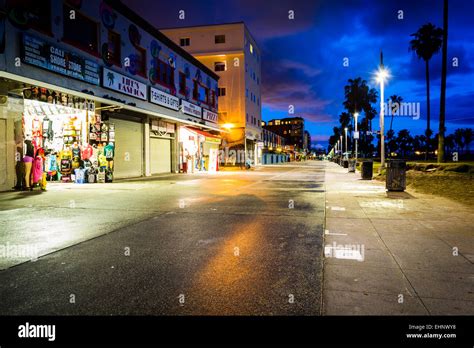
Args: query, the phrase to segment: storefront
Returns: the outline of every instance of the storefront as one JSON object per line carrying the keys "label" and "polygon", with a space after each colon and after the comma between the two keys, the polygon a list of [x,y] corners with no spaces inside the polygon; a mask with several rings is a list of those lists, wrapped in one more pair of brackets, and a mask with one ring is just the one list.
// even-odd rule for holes
{"label": "storefront", "polygon": [[45,189],[47,182],[105,183],[113,180],[115,149],[115,124],[103,120],[93,101],[49,89],[36,87],[24,88],[22,92],[23,98],[18,121],[14,123],[14,128],[16,147],[16,189],[32,189],[35,185]]}
{"label": "storefront", "polygon": [[[50,7],[40,11],[37,6],[24,7],[10,1],[4,23],[5,48],[0,47],[0,190],[26,187],[24,167],[32,171],[34,158],[44,150],[43,164],[49,181],[105,182],[115,179],[145,176],[182,170],[179,145],[179,129],[185,125],[214,132],[220,132],[217,120],[218,101],[217,96],[219,76],[157,30],[120,2],[92,0],[85,2],[52,2]],[[207,155],[214,159],[214,150],[211,141],[201,141],[196,147],[199,162],[190,169],[205,170],[217,168],[212,159],[206,161]],[[73,23],[65,14],[75,10],[77,18]],[[77,25],[90,29],[77,36]],[[22,17],[15,16],[20,10]],[[207,139],[214,139],[210,133]]]}
{"label": "storefront", "polygon": [[199,129],[191,127],[180,127],[179,139],[180,155],[180,171],[185,173],[204,172],[216,172],[218,168],[219,146],[221,142],[221,137]]}
{"label": "storefront", "polygon": [[173,171],[173,155],[175,144],[175,139],[176,127],[174,123],[164,121],[162,120],[155,119],[151,120],[150,135],[150,171],[151,175],[165,173],[169,173]]}

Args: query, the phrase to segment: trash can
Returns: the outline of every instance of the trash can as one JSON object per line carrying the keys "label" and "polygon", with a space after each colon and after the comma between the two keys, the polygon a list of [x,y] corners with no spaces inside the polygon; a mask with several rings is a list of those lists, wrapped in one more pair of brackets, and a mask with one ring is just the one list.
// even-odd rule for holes
{"label": "trash can", "polygon": [[349,161],[348,168],[348,172],[355,172],[356,166],[356,160],[354,159],[350,159]]}
{"label": "trash can", "polygon": [[361,162],[361,178],[364,180],[372,180],[373,172],[373,161],[371,160],[365,160]]}
{"label": "trash can", "polygon": [[344,159],[343,162],[343,166],[344,168],[348,168],[349,167],[349,163],[348,159]]}
{"label": "trash can", "polygon": [[387,161],[386,180],[386,189],[389,191],[404,191],[406,188],[406,160],[393,159]]}

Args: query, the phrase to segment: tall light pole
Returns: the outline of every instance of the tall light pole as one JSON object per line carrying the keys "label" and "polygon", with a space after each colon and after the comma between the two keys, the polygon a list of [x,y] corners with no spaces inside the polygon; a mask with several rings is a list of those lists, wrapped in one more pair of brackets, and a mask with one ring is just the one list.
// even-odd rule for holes
{"label": "tall light pole", "polygon": [[347,137],[348,128],[346,126],[345,129],[345,151],[347,155],[348,150]]}
{"label": "tall light pole", "polygon": [[357,163],[358,153],[358,141],[359,137],[358,130],[358,119],[359,113],[357,112],[354,113],[355,123],[355,135],[354,133],[355,141],[355,159]]}
{"label": "tall light pole", "polygon": [[342,159],[343,149],[343,137],[344,136],[340,135],[340,145],[341,157]]}
{"label": "tall light pole", "polygon": [[383,54],[381,51],[380,60],[380,64],[379,69],[376,74],[377,81],[380,83],[380,132],[381,140],[380,138],[381,148],[380,152],[381,156],[381,168],[384,168],[385,164],[385,149],[384,142],[385,138],[384,133],[384,85],[389,76],[388,70],[385,69],[383,62]]}

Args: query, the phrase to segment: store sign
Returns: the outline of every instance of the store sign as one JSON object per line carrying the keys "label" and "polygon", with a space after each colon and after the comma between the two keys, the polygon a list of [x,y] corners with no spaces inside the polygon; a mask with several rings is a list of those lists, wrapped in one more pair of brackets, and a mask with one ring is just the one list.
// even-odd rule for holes
{"label": "store sign", "polygon": [[143,100],[147,100],[147,87],[145,84],[121,74],[110,70],[106,68],[103,68],[103,78],[102,83],[103,87]]}
{"label": "store sign", "polygon": [[203,109],[203,118],[206,122],[207,121],[214,123],[217,123],[218,119],[218,114],[210,111],[206,109]]}
{"label": "store sign", "polygon": [[76,54],[46,42],[30,35],[24,34],[22,46],[22,61],[28,64],[34,65],[63,75],[93,84],[99,85],[99,65],[92,61],[84,58]]}
{"label": "store sign", "polygon": [[155,88],[151,87],[150,88],[150,102],[159,105],[175,110],[179,110],[179,98],[176,97]]}
{"label": "store sign", "polygon": [[183,100],[182,101],[183,113],[200,118],[201,118],[202,110],[202,108],[196,105]]}

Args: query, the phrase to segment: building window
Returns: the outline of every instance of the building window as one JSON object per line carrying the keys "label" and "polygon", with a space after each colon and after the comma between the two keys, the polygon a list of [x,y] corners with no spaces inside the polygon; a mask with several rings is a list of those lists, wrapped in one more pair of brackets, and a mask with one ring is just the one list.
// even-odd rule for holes
{"label": "building window", "polygon": [[186,95],[186,77],[185,73],[181,72],[179,72],[179,93],[183,95]]}
{"label": "building window", "polygon": [[[158,61],[157,74],[157,79],[160,84],[165,85],[165,86],[170,88],[174,88],[175,84],[174,83],[174,68],[173,68],[167,63],[161,60]],[[180,88],[181,90],[181,85]]]}
{"label": "building window", "polygon": [[18,8],[24,10],[24,15],[28,15],[27,21],[28,27],[32,29],[47,35],[52,36],[51,27],[51,1],[49,0],[42,1],[32,0],[8,0],[6,3],[6,8],[9,9]]}
{"label": "building window", "polygon": [[206,104],[209,104],[209,89],[205,86],[195,80],[194,83],[193,94],[193,98],[196,100]]}
{"label": "building window", "polygon": [[113,31],[109,30],[108,33],[107,57],[107,61],[108,61],[120,67],[121,65],[121,41],[120,34],[117,33]]}
{"label": "building window", "polygon": [[248,88],[246,88],[246,98],[248,98],[249,94]]}
{"label": "building window", "polygon": [[217,71],[225,71],[226,69],[226,63],[224,62],[215,62],[214,65],[214,70]]}
{"label": "building window", "polygon": [[[63,20],[64,24],[63,33],[63,41],[73,45],[82,50],[97,56],[98,52],[98,30],[99,26],[98,23],[87,17],[74,8],[64,3],[63,8]],[[75,19],[70,19],[70,11],[75,11]]]}
{"label": "building window", "polygon": [[275,120],[275,125],[280,125],[280,120]]}
{"label": "building window", "polygon": [[215,44],[220,44],[225,43],[225,35],[215,35]]}
{"label": "building window", "polygon": [[180,41],[180,46],[184,47],[185,46],[190,46],[190,38],[181,38]]}
{"label": "building window", "polygon": [[147,76],[146,69],[146,49],[141,47],[135,47],[137,54],[137,74],[141,76],[145,77]]}
{"label": "building window", "polygon": [[218,88],[218,96],[225,96],[226,94],[226,88],[224,87],[220,87],[222,88]]}

